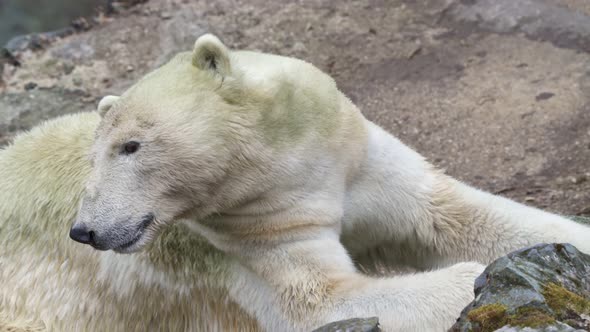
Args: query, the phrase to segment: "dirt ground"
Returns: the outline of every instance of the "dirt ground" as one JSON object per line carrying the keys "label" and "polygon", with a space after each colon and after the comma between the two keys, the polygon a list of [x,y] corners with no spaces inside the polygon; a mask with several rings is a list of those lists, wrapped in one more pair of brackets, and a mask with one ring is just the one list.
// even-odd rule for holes
{"label": "dirt ground", "polygon": [[361,109],[367,117],[381,125],[453,176],[478,187],[536,206],[564,214],[590,215],[590,6],[586,0],[435,0],[281,1],[194,1],[152,0],[109,17],[101,16],[94,28],[30,50],[11,51],[5,54],[0,85],[0,144],[8,142],[16,132],[29,128],[44,119],[67,113],[92,110],[102,94],[119,94],[145,73],[163,63],[178,51],[190,49],[196,37],[205,32],[213,32],[231,47],[252,49],[298,57],[311,62],[333,76],[341,88]]}

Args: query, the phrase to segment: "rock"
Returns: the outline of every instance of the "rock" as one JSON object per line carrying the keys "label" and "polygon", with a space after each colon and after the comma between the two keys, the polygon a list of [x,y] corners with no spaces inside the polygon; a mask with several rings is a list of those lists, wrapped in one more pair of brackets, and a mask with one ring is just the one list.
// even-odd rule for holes
{"label": "rock", "polygon": [[542,101],[550,99],[555,96],[555,94],[550,92],[544,92],[539,94],[535,97],[536,102],[537,101]]}
{"label": "rock", "polygon": [[313,332],[377,332],[381,331],[379,326],[379,322],[377,317],[373,317],[369,318],[356,318],[330,323],[321,327],[317,329],[313,330]]}
{"label": "rock", "polygon": [[587,179],[586,175],[582,175],[571,178],[571,182],[574,184],[579,184],[583,182],[587,181]]}
{"label": "rock", "polygon": [[493,262],[475,282],[475,300],[463,310],[459,319],[450,331],[482,331],[590,331],[590,256],[580,252],[570,244],[541,244],[514,252]]}
{"label": "rock", "polygon": [[28,91],[33,89],[37,87],[37,84],[33,82],[29,82],[24,85],[24,89]]}
{"label": "rock", "polygon": [[523,0],[519,1],[505,0],[472,0],[455,2],[449,11],[456,19],[472,23],[482,28],[499,33],[520,32],[526,34],[530,39],[550,41],[559,47],[570,48],[583,48],[587,53],[589,49],[590,31],[590,17],[584,13],[579,11],[572,12],[569,8],[553,1],[539,0]]}
{"label": "rock", "polygon": [[168,19],[172,18],[172,14],[168,12],[163,12],[161,13],[160,14],[160,18],[164,20],[168,20]]}
{"label": "rock", "polygon": [[48,89],[43,89],[35,88],[22,93],[0,94],[0,148],[11,141],[11,140],[18,132],[32,128],[40,122],[61,115],[94,110],[96,103],[96,99],[84,100],[85,94],[80,91],[67,91],[58,88]]}
{"label": "rock", "polygon": [[16,58],[23,52],[27,50],[39,50],[46,47],[56,40],[75,33],[75,28],[71,27],[65,28],[49,32],[38,33],[34,33],[15,37],[10,40],[3,46],[2,51],[5,57],[12,57]]}

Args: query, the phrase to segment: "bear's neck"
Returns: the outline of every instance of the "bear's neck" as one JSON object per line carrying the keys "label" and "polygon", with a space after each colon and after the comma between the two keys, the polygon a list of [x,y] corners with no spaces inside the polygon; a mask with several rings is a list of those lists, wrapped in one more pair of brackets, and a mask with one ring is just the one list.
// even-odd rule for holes
{"label": "bear's neck", "polygon": [[367,128],[364,117],[348,98],[339,92],[330,108],[334,112],[329,126],[305,126],[306,130],[295,140],[284,146],[259,142],[257,150],[250,146],[240,149],[242,158],[248,160],[249,167],[229,171],[225,181],[212,192],[211,210],[206,212],[206,216],[194,216],[196,229],[223,251],[242,250],[249,240],[272,245],[285,241],[292,241],[323,236],[324,231],[339,235],[340,231],[346,187],[357,172],[366,155],[367,139]]}

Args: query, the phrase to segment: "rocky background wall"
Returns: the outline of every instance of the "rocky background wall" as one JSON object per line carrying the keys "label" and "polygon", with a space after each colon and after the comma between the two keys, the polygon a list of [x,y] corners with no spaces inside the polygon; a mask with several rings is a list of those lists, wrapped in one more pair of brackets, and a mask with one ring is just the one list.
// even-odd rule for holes
{"label": "rocky background wall", "polygon": [[231,47],[252,49],[299,57],[311,62],[335,77],[341,89],[357,103],[368,118],[385,127],[452,175],[469,183],[538,207],[573,215],[590,215],[590,86],[590,3],[586,0],[434,0],[417,1],[391,0],[220,1],[155,0],[127,8],[127,4],[141,1],[110,2],[108,14],[100,14],[92,19],[76,21],[73,27],[58,32],[13,40],[3,52],[0,85],[0,144],[7,144],[14,134],[45,119],[66,113],[92,110],[100,97],[108,93],[119,94],[145,73],[163,63],[177,51],[190,49],[196,37],[205,32],[217,33]]}

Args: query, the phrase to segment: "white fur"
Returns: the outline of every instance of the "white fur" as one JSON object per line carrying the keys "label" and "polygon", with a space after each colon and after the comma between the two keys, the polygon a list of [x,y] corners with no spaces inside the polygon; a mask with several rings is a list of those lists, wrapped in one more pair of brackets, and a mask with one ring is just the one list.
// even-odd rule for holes
{"label": "white fur", "polygon": [[[478,190],[448,177],[437,171],[420,156],[391,135],[375,125],[367,121],[369,132],[368,154],[358,179],[347,192],[343,222],[343,240],[353,255],[360,254],[374,244],[399,245],[404,251],[404,261],[414,263],[416,267],[428,269],[443,266],[465,260],[474,260],[485,263],[516,249],[534,244],[548,242],[570,242],[585,252],[590,252],[590,228],[559,216],[520,204],[513,201]],[[443,206],[434,206],[436,201],[445,201]],[[445,220],[448,214],[454,215],[453,220]],[[441,230],[442,226],[449,226],[449,231]],[[355,234],[355,238],[350,238],[346,234]]]}
{"label": "white fur", "polygon": [[104,97],[100,100],[100,101],[97,107],[97,111],[99,115],[104,116],[113,105],[119,98],[120,97],[109,95]]}

